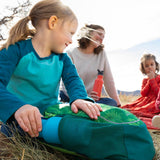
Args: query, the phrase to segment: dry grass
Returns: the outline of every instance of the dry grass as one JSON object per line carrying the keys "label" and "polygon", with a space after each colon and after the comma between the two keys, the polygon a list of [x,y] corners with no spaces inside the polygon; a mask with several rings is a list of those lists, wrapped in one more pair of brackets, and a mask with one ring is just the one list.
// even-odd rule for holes
{"label": "dry grass", "polygon": [[120,105],[124,105],[136,100],[137,99],[140,97],[139,95],[135,96],[131,95],[127,95],[127,96],[120,93],[120,95],[119,96],[122,104]]}
{"label": "dry grass", "polygon": [[32,139],[26,135],[25,138],[21,139],[23,138],[18,134],[11,138],[7,138],[3,135],[0,132],[0,160],[38,160],[67,160],[67,158],[61,153],[57,151],[52,149],[52,154],[47,147],[43,145],[36,139]]}
{"label": "dry grass", "polygon": [[[62,153],[59,152],[41,144],[35,139],[31,139],[30,137],[26,136],[25,141],[19,135],[15,135],[15,137],[9,139],[4,136],[5,135],[0,134],[0,160],[84,160],[84,158],[83,158],[72,156]],[[149,131],[153,139],[154,145],[156,150],[156,154],[154,158],[154,160],[160,160],[160,131],[157,131],[151,130]],[[132,101],[136,100],[139,96],[134,96],[130,95],[128,96],[120,94],[120,99],[122,103],[122,105],[124,105]]]}

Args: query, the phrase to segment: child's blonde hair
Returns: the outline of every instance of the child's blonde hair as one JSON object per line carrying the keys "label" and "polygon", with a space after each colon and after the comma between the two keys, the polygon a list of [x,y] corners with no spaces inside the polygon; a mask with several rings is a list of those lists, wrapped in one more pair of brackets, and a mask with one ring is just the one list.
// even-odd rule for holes
{"label": "child's blonde hair", "polygon": [[154,59],[153,60],[155,61],[156,67],[156,71],[159,72],[160,67],[158,62],[156,61],[156,57],[152,54],[144,54],[141,59],[140,68],[140,69],[143,74],[147,74],[145,72],[144,65],[143,65],[146,60]]}
{"label": "child's blonde hair", "polygon": [[[4,48],[8,48],[9,46],[10,45],[21,40],[24,40],[35,35],[36,31],[36,27],[38,26],[40,21],[43,19],[48,19],[52,16],[54,15],[58,17],[57,18],[64,20],[70,19],[71,21],[77,19],[75,15],[69,7],[64,5],[60,0],[43,0],[39,2],[30,10],[29,16],[28,16],[18,21],[18,23],[13,26],[10,31],[8,40],[7,41],[5,44],[4,43],[0,49],[0,50]],[[30,19],[32,24],[35,29],[29,29],[28,24],[29,20],[30,21]]]}

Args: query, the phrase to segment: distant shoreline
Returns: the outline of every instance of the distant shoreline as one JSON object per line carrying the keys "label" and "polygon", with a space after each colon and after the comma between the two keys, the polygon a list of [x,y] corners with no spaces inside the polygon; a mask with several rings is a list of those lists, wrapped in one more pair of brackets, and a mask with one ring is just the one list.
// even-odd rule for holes
{"label": "distant shoreline", "polygon": [[118,92],[118,94],[127,95],[131,95],[136,96],[140,95],[140,90],[130,91],[125,91],[117,90]]}

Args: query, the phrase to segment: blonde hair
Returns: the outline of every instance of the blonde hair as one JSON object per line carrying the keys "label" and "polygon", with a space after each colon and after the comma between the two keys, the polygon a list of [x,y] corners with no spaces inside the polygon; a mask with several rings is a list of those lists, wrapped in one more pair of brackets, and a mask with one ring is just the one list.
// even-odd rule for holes
{"label": "blonde hair", "polygon": [[[70,19],[71,21],[75,19],[77,19],[75,15],[69,7],[64,5],[60,0],[43,0],[34,5],[28,16],[19,20],[17,24],[14,25],[11,29],[9,33],[9,37],[6,43],[1,46],[0,50],[4,48],[8,48],[9,46],[10,45],[22,40],[25,40],[34,36],[36,32],[36,28],[39,24],[40,21],[44,19],[48,19],[53,15],[57,16],[57,18],[64,20],[62,21]],[[30,21],[30,19],[32,24],[35,29],[29,29],[28,24],[29,20]]]}
{"label": "blonde hair", "polygon": [[158,62],[156,61],[156,57],[152,54],[144,54],[141,59],[140,68],[140,69],[143,74],[147,74],[145,72],[144,65],[143,65],[146,60],[154,59],[153,60],[155,61],[156,67],[156,71],[159,72],[160,67]]}

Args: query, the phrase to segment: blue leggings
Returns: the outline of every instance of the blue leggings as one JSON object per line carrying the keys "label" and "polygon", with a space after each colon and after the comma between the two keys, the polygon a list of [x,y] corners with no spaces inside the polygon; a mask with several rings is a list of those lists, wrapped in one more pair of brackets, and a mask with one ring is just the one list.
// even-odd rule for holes
{"label": "blue leggings", "polygon": [[[49,143],[60,144],[60,142],[58,134],[58,129],[61,118],[62,117],[53,117],[46,119],[47,118],[42,118],[42,130],[43,131],[39,132],[39,138],[43,138],[45,141]],[[13,134],[18,132],[21,136],[25,136],[26,135],[26,131],[25,133],[14,118],[12,118],[12,122],[11,120],[6,126],[6,124],[2,124],[1,127],[0,131],[5,135],[8,137],[12,137],[15,135]]]}
{"label": "blue leggings", "polygon": [[[116,106],[117,108],[117,103],[114,99],[110,98],[100,98],[100,100],[96,101],[96,103],[100,103],[112,106]],[[68,96],[65,95],[63,91],[60,91],[60,97],[62,102],[69,102],[69,100]]]}

